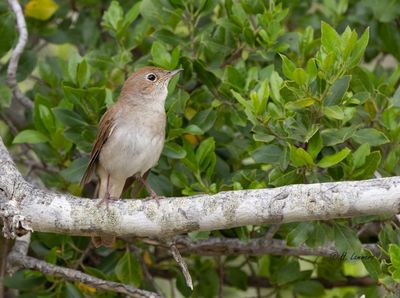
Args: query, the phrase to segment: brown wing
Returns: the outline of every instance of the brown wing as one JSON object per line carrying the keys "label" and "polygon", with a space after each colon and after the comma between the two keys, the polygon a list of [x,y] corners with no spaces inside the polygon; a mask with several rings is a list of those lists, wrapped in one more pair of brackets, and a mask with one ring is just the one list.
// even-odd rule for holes
{"label": "brown wing", "polygon": [[94,144],[90,156],[90,160],[87,168],[81,180],[81,186],[83,186],[89,182],[97,164],[101,150],[104,144],[105,144],[111,133],[112,128],[115,123],[113,116],[114,114],[113,107],[107,111],[102,117],[100,121],[98,130],[95,143]]}

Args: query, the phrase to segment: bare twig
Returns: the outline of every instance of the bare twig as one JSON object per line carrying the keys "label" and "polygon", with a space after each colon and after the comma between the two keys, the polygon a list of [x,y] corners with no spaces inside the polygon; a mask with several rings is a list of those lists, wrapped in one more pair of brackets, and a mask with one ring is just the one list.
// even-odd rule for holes
{"label": "bare twig", "polygon": [[170,248],[172,255],[181,268],[183,274],[185,278],[186,284],[191,290],[193,290],[193,286],[192,279],[189,272],[187,265],[176,246],[172,243],[171,245],[170,243]]}
{"label": "bare twig", "polygon": [[[205,256],[232,255],[247,255],[258,256],[267,254],[274,255],[301,256],[319,256],[337,258],[340,254],[333,245],[328,245],[320,247],[311,248],[303,244],[296,247],[288,246],[284,240],[274,239],[267,243],[265,243],[265,237],[250,240],[248,241],[242,241],[238,239],[224,238],[218,238],[214,237],[204,240],[193,241],[188,236],[178,236],[173,239],[178,247],[179,246],[182,253],[194,253]],[[379,248],[376,244],[363,244],[363,248],[371,251],[375,256],[380,257],[381,255]]]}
{"label": "bare twig", "polygon": [[23,268],[38,271],[44,274],[60,277],[70,281],[77,281],[101,290],[111,291],[127,295],[133,297],[157,298],[161,296],[156,293],[151,292],[139,289],[123,284],[115,282],[107,281],[97,278],[73,269],[57,266],[35,258],[27,256],[26,253],[29,245],[30,235],[28,234],[17,239],[12,251],[8,257],[8,264],[11,272],[15,272],[15,268]]}
{"label": "bare twig", "polygon": [[267,243],[272,241],[274,236],[279,229],[280,225],[276,224],[272,224],[274,225],[271,225],[267,233],[264,238]]}
{"label": "bare twig", "polygon": [[14,13],[16,17],[18,31],[19,33],[18,43],[12,52],[7,71],[7,82],[13,93],[14,98],[20,102],[24,107],[31,109],[33,108],[33,102],[20,91],[17,81],[16,76],[19,60],[26,45],[28,38],[28,33],[24,16],[20,5],[17,0],[8,0],[8,3],[11,9]]}
{"label": "bare twig", "polygon": [[[18,257],[16,258],[22,257],[27,255],[31,239],[31,233],[28,233],[20,237],[16,238],[15,243],[10,253],[9,254],[7,260],[9,260],[8,258],[13,258]],[[21,269],[23,267],[19,264],[11,263],[8,261],[7,268],[7,270],[9,274],[13,274],[17,271]]]}

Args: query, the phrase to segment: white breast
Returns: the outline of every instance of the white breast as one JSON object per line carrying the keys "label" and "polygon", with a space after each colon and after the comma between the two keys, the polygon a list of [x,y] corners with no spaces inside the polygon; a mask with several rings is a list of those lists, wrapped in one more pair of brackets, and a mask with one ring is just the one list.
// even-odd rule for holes
{"label": "white breast", "polygon": [[140,114],[140,118],[129,122],[121,123],[117,123],[106,143],[104,145],[100,154],[100,161],[103,166],[111,176],[123,178],[124,179],[138,173],[142,175],[157,163],[163,148],[165,135],[165,115],[164,121],[160,126],[160,121],[154,121],[154,114],[153,119]]}

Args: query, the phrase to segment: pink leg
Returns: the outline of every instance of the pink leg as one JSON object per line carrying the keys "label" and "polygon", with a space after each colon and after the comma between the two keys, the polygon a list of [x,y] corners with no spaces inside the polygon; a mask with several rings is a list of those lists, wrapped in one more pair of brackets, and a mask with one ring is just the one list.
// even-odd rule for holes
{"label": "pink leg", "polygon": [[136,176],[139,181],[145,186],[150,195],[152,199],[155,199],[158,205],[159,206],[160,206],[159,199],[159,197],[155,192],[150,186],[147,182],[142,176],[138,174],[137,176]]}
{"label": "pink leg", "polygon": [[110,176],[108,173],[107,177],[106,188],[106,192],[103,198],[102,197],[102,201],[99,202],[98,207],[103,203],[107,204],[106,205],[107,210],[109,206],[110,193],[109,190],[109,184]]}

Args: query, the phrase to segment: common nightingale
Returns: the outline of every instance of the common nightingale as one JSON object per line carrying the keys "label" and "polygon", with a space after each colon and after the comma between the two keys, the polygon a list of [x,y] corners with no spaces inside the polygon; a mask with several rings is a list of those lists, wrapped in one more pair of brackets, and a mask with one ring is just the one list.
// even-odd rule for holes
{"label": "common nightingale", "polygon": [[[158,161],[164,145],[165,138],[166,116],[164,106],[168,91],[167,87],[171,78],[183,69],[177,69],[171,71],[155,67],[143,67],[132,74],[126,81],[121,91],[118,101],[109,108],[101,118],[95,142],[91,151],[89,164],[81,181],[82,186],[89,182],[94,171],[98,177],[97,196],[108,206],[109,198],[119,198],[126,187],[135,180],[144,185],[152,197],[158,200],[157,195],[146,182],[146,178],[149,171]],[[95,246],[112,246],[115,241],[115,237],[110,235],[92,237]]]}

